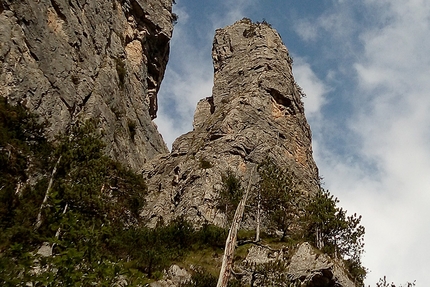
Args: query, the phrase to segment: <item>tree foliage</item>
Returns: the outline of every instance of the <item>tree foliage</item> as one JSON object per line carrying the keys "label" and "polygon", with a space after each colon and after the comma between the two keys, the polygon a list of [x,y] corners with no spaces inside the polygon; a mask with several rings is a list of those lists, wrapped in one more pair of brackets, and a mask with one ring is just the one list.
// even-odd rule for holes
{"label": "tree foliage", "polygon": [[259,167],[259,171],[261,179],[260,186],[259,186],[261,194],[261,204],[268,216],[270,224],[274,229],[282,232],[282,239],[284,239],[290,232],[293,226],[297,223],[304,206],[303,197],[299,189],[297,184],[293,181],[294,177],[292,173],[281,169],[273,163],[270,159],[266,159]]}
{"label": "tree foliage", "polygon": [[347,212],[337,205],[340,201],[325,189],[320,189],[311,199],[310,203],[306,207],[305,220],[307,233],[306,236],[314,242],[316,246],[328,253],[337,255],[343,258],[349,258],[357,262],[362,255],[364,248],[364,235],[365,231],[364,227],[360,225],[361,217],[356,215],[347,216]]}
{"label": "tree foliage", "polygon": [[226,214],[228,221],[232,220],[234,213],[239,203],[242,198],[244,191],[239,178],[230,170],[228,170],[227,173],[222,175],[222,187],[219,193],[218,204],[218,208]]}
{"label": "tree foliage", "polygon": [[[143,207],[146,185],[140,177],[103,155],[104,146],[92,123],[88,122],[71,128],[68,133],[60,137],[54,146],[43,137],[43,127],[35,123],[36,119],[20,107],[13,107],[2,101],[1,112],[1,155],[15,153],[23,158],[20,164],[6,158],[8,165],[2,165],[0,169],[2,175],[2,187],[0,191],[0,265],[6,268],[0,268],[0,282],[5,285],[18,286],[30,283],[45,286],[56,286],[60,283],[65,286],[73,286],[78,283],[86,285],[98,282],[110,285],[119,274],[118,254],[111,247],[110,238],[127,223],[137,222],[138,211]],[[47,192],[49,177],[56,161],[58,170],[52,181],[51,193]],[[34,253],[42,246],[46,246],[54,256],[45,257]],[[43,219],[40,229],[33,227],[40,211]],[[44,196],[48,195],[46,204],[41,204]],[[26,183],[29,178],[34,184]]]}
{"label": "tree foliage", "polygon": [[378,283],[376,283],[376,287],[408,287],[412,287],[416,285],[415,282],[415,281],[411,283],[412,282],[408,282],[402,285],[396,285],[395,283],[391,282],[392,283],[387,282],[386,276],[382,277],[384,278],[380,278]]}
{"label": "tree foliage", "polygon": [[338,206],[339,200],[324,189],[320,189],[316,194],[307,195],[300,191],[301,187],[293,173],[282,169],[268,159],[259,168],[261,180],[260,184],[261,200],[262,206],[272,227],[276,230],[281,231],[283,235],[281,239],[287,239],[309,241],[322,251],[335,257],[343,259],[353,280],[362,285],[367,271],[361,264],[361,258],[364,248],[364,227],[360,225],[361,217],[355,214],[348,216],[346,211]]}

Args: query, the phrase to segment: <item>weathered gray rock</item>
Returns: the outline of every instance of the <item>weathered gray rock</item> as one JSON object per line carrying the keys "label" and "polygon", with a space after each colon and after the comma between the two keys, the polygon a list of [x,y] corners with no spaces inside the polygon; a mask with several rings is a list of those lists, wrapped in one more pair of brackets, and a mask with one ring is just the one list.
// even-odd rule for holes
{"label": "weathered gray rock", "polygon": [[308,243],[306,242],[299,245],[295,251],[291,252],[285,247],[279,250],[273,250],[263,246],[253,246],[248,250],[248,254],[244,261],[238,267],[243,271],[242,282],[252,286],[291,286],[314,287],[355,287],[356,285],[350,280],[345,272],[345,268],[340,260],[335,260],[315,249]]}
{"label": "weathered gray rock", "polygon": [[331,259],[328,255],[322,254],[314,249],[309,243],[302,243],[291,259],[291,262],[288,268],[288,275],[290,280],[300,280],[303,286],[310,287],[355,287],[355,285],[348,277],[343,270],[345,269],[341,262],[336,260]]}
{"label": "weathered gray rock", "polygon": [[169,42],[172,32],[172,0],[85,1],[77,0],[26,0],[20,1],[0,0],[0,96],[8,98],[10,102],[20,103],[39,115],[50,123],[49,133],[51,137],[66,130],[76,121],[91,118],[98,120],[98,125],[104,136],[109,154],[114,158],[137,170],[148,160],[159,154],[168,152],[165,144],[152,121],[157,111],[157,95],[167,62],[169,51]]}
{"label": "weathered gray rock", "polygon": [[[278,33],[267,24],[255,24],[245,18],[231,26],[216,31],[212,54],[215,68],[213,96],[199,101],[196,109],[192,131],[174,141],[171,154],[159,156],[144,167],[143,173],[147,181],[150,194],[147,200],[147,207],[142,214],[151,226],[161,219],[166,222],[181,214],[198,225],[207,222],[214,223],[221,226],[225,224],[225,215],[218,210],[217,203],[223,175],[230,169],[241,178],[244,188],[251,180],[251,187],[255,186],[259,177],[255,167],[269,156],[277,165],[289,170],[302,187],[304,193],[313,193],[318,187],[318,171],[312,156],[310,128],[305,118],[300,89],[295,82],[292,74],[291,58]],[[248,212],[247,222],[253,221],[252,215]]]}
{"label": "weathered gray rock", "polygon": [[152,287],[175,287],[180,286],[180,284],[184,283],[190,280],[191,278],[191,274],[187,272],[187,270],[180,267],[176,265],[172,265],[166,272],[165,270],[164,278],[161,280],[154,282],[149,285]]}

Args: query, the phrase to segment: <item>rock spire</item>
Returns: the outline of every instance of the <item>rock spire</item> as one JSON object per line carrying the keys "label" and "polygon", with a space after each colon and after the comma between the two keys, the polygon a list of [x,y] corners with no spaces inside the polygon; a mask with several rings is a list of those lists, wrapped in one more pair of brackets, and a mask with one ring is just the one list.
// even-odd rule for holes
{"label": "rock spire", "polygon": [[246,18],[230,26],[216,31],[212,54],[214,65],[214,84],[212,96],[202,99],[198,104],[194,116],[193,131],[183,135],[174,142],[171,153],[156,158],[146,166],[143,172],[148,184],[150,194],[144,215],[153,226],[161,218],[165,223],[177,216],[182,215],[193,222],[200,223],[208,222],[223,226],[225,222],[225,216],[216,208],[223,175],[230,171],[238,175],[245,184],[250,180],[257,183],[258,175],[251,176],[251,170],[268,157],[278,165],[292,172],[307,192],[312,193],[319,187],[318,170],[312,157],[311,132],[305,117],[300,89],[293,78],[291,58],[278,33],[266,23],[253,23]]}

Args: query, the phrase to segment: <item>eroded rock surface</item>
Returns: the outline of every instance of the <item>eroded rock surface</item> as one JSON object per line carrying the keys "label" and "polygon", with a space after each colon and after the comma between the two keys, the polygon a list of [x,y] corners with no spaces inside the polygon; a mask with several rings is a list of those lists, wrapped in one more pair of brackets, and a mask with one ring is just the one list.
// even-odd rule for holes
{"label": "eroded rock surface", "polygon": [[310,244],[305,242],[306,243],[301,244],[291,259],[291,262],[288,268],[288,275],[290,280],[300,280],[305,287],[333,287],[337,286],[342,287],[355,287],[355,285],[348,277],[344,271],[345,270],[344,266],[341,266],[341,262],[332,259],[327,255],[316,251]]}
{"label": "eroded rock surface", "polygon": [[[222,175],[230,170],[241,178],[244,188],[250,183],[252,188],[259,179],[256,166],[269,156],[276,164],[289,170],[303,187],[304,192],[313,193],[318,187],[318,171],[312,156],[310,128],[305,118],[300,89],[295,82],[292,73],[291,58],[278,33],[267,24],[257,24],[245,19],[216,32],[212,54],[215,69],[213,95],[200,101],[197,106],[194,119],[194,130],[178,138],[174,143],[170,154],[158,157],[145,166],[143,173],[147,181],[150,193],[145,210],[142,214],[153,227],[161,218],[165,223],[177,216],[183,215],[188,220],[201,224],[205,222],[214,223],[221,226],[225,225],[225,216],[217,208],[218,195],[222,181]],[[252,215],[248,215],[248,221],[253,219]]]}
{"label": "eroded rock surface", "polygon": [[50,123],[49,133],[51,137],[68,129],[75,121],[90,118],[97,119],[107,145],[108,153],[114,158],[137,170],[148,160],[159,154],[168,152],[165,144],[152,121],[157,111],[157,94],[167,63],[169,51],[169,42],[172,32],[172,0],[85,1],[81,0],[26,0],[20,1],[0,0],[0,96],[8,98],[10,102],[20,103],[40,115]]}
{"label": "eroded rock surface", "polygon": [[152,287],[173,287],[182,286],[180,285],[187,282],[191,279],[191,275],[186,269],[180,268],[180,267],[176,265],[172,265],[168,270],[165,270],[163,278],[164,279],[148,284]]}

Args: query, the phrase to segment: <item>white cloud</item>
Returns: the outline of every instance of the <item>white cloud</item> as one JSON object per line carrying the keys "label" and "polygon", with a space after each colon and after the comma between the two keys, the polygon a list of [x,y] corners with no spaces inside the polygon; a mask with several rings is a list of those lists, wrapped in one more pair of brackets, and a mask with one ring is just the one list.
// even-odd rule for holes
{"label": "white cloud", "polygon": [[298,57],[294,57],[294,63],[293,72],[296,81],[301,87],[307,96],[303,99],[306,115],[308,119],[312,117],[318,117],[320,112],[321,107],[323,106],[326,100],[324,96],[329,89],[317,76],[313,71],[309,63],[305,62],[303,58]]}
{"label": "white cloud", "polygon": [[332,38],[343,39],[348,36],[357,29],[356,24],[352,15],[353,13],[353,3],[343,3],[346,1],[340,1],[333,6],[331,10],[324,11],[320,16],[316,17],[300,18],[295,20],[294,26],[293,28],[303,41],[308,42],[314,42],[323,38],[324,38],[323,34],[328,33]]}
{"label": "white cloud", "polygon": [[[355,155],[354,160],[327,150],[320,145],[316,151],[317,161],[329,187],[341,198],[341,204],[350,210],[363,214],[363,223],[366,228],[366,255],[363,263],[373,271],[369,275],[368,283],[375,283],[379,277],[387,275],[388,279],[400,283],[417,279],[417,286],[425,286],[427,281],[428,263],[430,256],[430,246],[428,242],[430,230],[430,112],[430,83],[427,79],[430,74],[430,13],[430,2],[417,0],[403,1],[372,1],[368,0],[365,7],[375,15],[382,15],[380,19],[375,19],[372,27],[363,27],[360,39],[364,48],[363,54],[358,56],[353,67],[357,74],[358,86],[350,89],[355,98],[349,127],[355,134],[358,148],[349,152]],[[345,37],[344,42],[353,41]]]}
{"label": "white cloud", "polygon": [[212,14],[211,17],[213,28],[214,30],[220,28],[230,25],[239,20],[245,17],[245,13],[248,8],[255,4],[255,0],[227,0],[223,2],[223,11],[217,11]]}
{"label": "white cloud", "polygon": [[297,21],[295,26],[294,28],[298,35],[305,41],[313,41],[317,39],[318,33],[318,28],[308,20],[304,19],[306,20]]}

